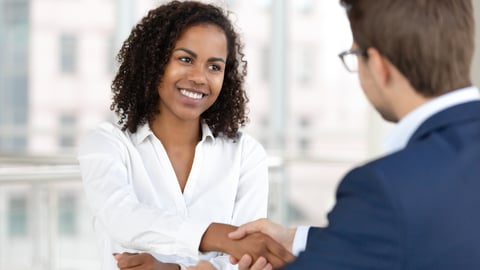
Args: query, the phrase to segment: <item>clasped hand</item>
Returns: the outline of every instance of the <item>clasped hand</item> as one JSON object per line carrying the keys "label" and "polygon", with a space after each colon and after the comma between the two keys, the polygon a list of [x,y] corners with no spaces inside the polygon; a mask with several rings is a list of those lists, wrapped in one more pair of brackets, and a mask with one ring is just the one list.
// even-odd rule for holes
{"label": "clasped hand", "polygon": [[[237,228],[233,226],[225,224],[212,224],[203,237],[210,240],[205,242],[202,247],[203,251],[220,251],[230,255],[230,262],[233,264],[238,264],[240,270],[249,269],[274,269],[279,268],[294,260],[295,257],[291,254],[293,240],[295,233],[295,229],[289,229],[277,224],[273,223],[266,219],[259,219],[259,220],[245,224]],[[122,270],[177,270],[180,268],[178,264],[164,263],[157,260],[150,254],[146,253],[124,253],[115,255],[118,267]],[[208,270],[215,269],[212,264],[206,261],[200,261],[197,265],[188,267],[189,270]]]}
{"label": "clasped hand", "polygon": [[283,266],[294,259],[294,256],[283,246],[269,236],[261,232],[250,232],[237,238],[232,246],[232,249],[229,253],[231,257],[231,262],[235,264],[243,257],[246,255],[254,261],[259,260],[265,260],[274,268],[279,268]]}
{"label": "clasped hand", "polygon": [[[240,270],[244,270],[248,269],[255,270],[278,268],[294,260],[296,258],[291,254],[293,241],[296,231],[295,229],[286,228],[278,224],[273,223],[267,219],[260,219],[258,220],[244,224],[229,234],[229,238],[237,240],[248,239],[248,238],[259,234],[264,236],[268,235],[271,240],[275,239],[277,241],[273,244],[267,243],[267,252],[264,250],[254,254],[259,254],[261,256],[255,255],[251,256],[252,253],[246,253],[239,257],[231,253],[230,260],[232,264],[238,264]],[[261,254],[267,254],[263,256]]]}

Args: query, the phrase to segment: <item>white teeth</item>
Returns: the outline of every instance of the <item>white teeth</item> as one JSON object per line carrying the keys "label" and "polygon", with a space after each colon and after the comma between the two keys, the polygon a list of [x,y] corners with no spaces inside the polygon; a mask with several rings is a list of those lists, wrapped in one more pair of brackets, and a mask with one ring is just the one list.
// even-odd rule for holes
{"label": "white teeth", "polygon": [[203,96],[203,94],[194,92],[188,91],[184,89],[180,89],[181,94],[188,97],[193,99],[197,99],[197,100],[202,98]]}

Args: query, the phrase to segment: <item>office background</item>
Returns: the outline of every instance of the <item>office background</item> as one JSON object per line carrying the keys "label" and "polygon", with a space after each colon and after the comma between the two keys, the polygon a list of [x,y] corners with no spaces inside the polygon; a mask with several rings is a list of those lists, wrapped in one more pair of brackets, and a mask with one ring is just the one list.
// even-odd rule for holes
{"label": "office background", "polygon": [[[92,228],[90,211],[85,201],[75,156],[77,146],[87,131],[102,121],[115,121],[115,116],[109,111],[110,97],[110,84],[116,70],[115,55],[134,24],[151,8],[165,1],[143,0],[0,0],[0,269],[81,270],[99,269],[99,254]],[[265,146],[269,155],[270,175],[270,194],[269,217],[286,225],[309,224],[326,225],[326,213],[334,203],[334,191],[342,175],[356,164],[381,155],[381,143],[391,127],[370,109],[359,86],[357,77],[344,69],[336,54],[350,47],[352,41],[347,19],[337,0],[217,0],[212,2],[232,10],[232,18],[242,35],[249,69],[247,87],[249,98],[250,122],[245,129]],[[472,75],[476,85],[480,85],[480,53],[477,49]],[[474,0],[476,18],[480,21],[480,0]],[[480,24],[477,20],[477,48],[480,44]]]}

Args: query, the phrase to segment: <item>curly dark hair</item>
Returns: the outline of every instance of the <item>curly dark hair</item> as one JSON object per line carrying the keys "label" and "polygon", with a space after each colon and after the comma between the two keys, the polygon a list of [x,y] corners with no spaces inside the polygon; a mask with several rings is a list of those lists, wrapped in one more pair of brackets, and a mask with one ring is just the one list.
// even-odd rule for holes
{"label": "curly dark hair", "polygon": [[221,28],[226,35],[228,51],[225,67],[224,79],[221,91],[215,103],[207,110],[201,116],[209,126],[216,137],[220,132],[231,138],[237,137],[239,128],[245,125],[248,120],[246,113],[246,104],[248,100],[244,87],[244,79],[247,73],[247,62],[244,58],[243,46],[238,35],[228,17],[229,13],[211,4],[205,4],[193,1],[173,1],[152,10],[133,28],[129,37],[124,43],[117,56],[120,66],[111,86],[113,94],[113,101],[110,107],[119,117],[119,122],[123,129],[135,133],[138,125],[146,123],[154,119],[155,115],[159,113],[158,104],[160,99],[157,88],[165,71],[165,67],[170,58],[177,40],[184,30],[192,26],[200,24],[213,24]]}

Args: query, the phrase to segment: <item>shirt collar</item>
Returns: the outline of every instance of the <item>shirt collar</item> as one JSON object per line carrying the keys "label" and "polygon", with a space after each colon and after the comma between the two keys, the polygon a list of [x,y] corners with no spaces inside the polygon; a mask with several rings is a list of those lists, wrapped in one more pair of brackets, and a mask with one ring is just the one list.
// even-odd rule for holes
{"label": "shirt collar", "polygon": [[[139,125],[136,132],[132,134],[132,139],[135,144],[139,144],[143,142],[146,138],[150,136],[154,136],[153,132],[150,128],[148,123],[144,123],[146,124]],[[215,142],[215,138],[213,134],[213,133],[208,125],[204,120],[201,121],[202,135],[202,142],[207,140],[208,138],[213,142]]]}
{"label": "shirt collar", "polygon": [[202,142],[206,140],[208,137],[213,142],[215,142],[215,135],[214,137],[213,133],[207,123],[202,119],[201,123],[202,133]]}
{"label": "shirt collar", "polygon": [[431,116],[450,107],[463,103],[471,101],[480,100],[480,93],[478,88],[473,86],[463,88],[452,91],[435,98],[420,106],[405,116],[393,129],[385,141],[383,146],[384,150],[387,154],[403,149],[407,144],[410,138],[418,127]]}
{"label": "shirt collar", "polygon": [[153,136],[154,135],[152,131],[149,126],[148,122],[138,126],[136,132],[132,134],[132,141],[137,145],[141,143],[148,137],[152,135]]}

